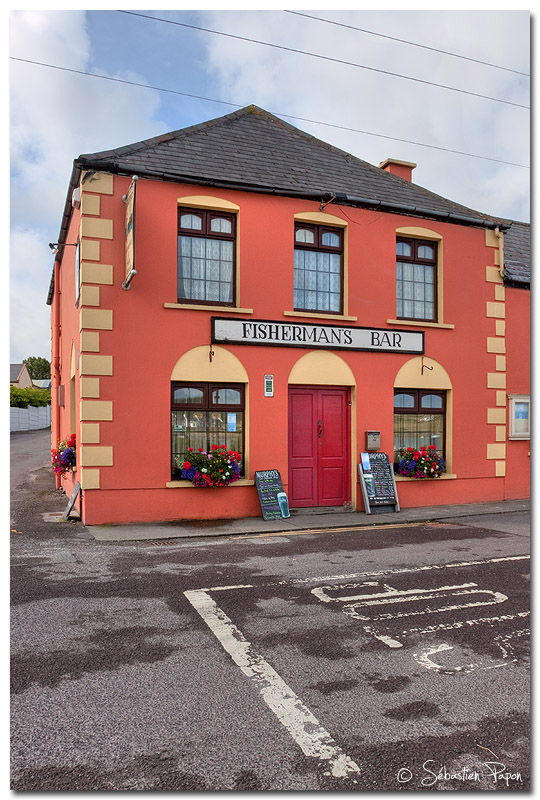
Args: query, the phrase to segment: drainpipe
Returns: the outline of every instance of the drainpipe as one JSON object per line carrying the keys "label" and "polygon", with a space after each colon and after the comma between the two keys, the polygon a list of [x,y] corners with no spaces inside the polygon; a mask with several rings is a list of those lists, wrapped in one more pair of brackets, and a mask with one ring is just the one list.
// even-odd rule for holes
{"label": "drainpipe", "polygon": [[[52,336],[51,393],[52,414],[54,423],[51,427],[51,431],[56,440],[58,440],[60,427],[60,410],[59,401],[60,371],[60,305],[61,295],[59,287],[60,286],[59,271],[60,266],[59,261],[55,261],[54,268],[54,283],[55,287],[52,314]],[[61,487],[61,476],[55,473],[56,485],[57,490]],[[52,445],[52,436],[51,437],[51,447],[56,445],[56,441]]]}

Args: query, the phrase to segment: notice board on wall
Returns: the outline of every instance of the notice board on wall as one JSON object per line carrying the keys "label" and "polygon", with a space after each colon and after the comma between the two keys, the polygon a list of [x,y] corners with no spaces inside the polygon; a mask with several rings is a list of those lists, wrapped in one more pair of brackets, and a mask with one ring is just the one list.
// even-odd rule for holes
{"label": "notice board on wall", "polygon": [[386,453],[378,452],[363,452],[361,456],[361,461],[358,465],[358,470],[366,513],[390,513],[400,511],[393,466]]}
{"label": "notice board on wall", "polygon": [[282,482],[280,474],[278,470],[273,469],[269,470],[255,471],[255,481],[264,520],[266,520],[286,518],[290,516],[288,505],[287,497],[283,490]]}

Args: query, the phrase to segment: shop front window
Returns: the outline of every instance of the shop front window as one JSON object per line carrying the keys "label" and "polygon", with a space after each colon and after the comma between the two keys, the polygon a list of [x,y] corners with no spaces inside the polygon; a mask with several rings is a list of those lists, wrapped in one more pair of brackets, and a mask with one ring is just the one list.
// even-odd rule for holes
{"label": "shop front window", "polygon": [[190,447],[197,452],[201,449],[208,453],[214,444],[225,445],[227,450],[237,451],[241,454],[240,473],[243,477],[244,431],[244,386],[240,384],[188,383],[173,382],[171,388],[171,480],[180,480],[181,465],[187,458]]}
{"label": "shop front window", "polygon": [[402,455],[402,451],[410,447],[414,450],[435,445],[437,454],[445,458],[446,397],[446,393],[442,391],[407,389],[395,389],[394,394],[394,462],[398,463]]}

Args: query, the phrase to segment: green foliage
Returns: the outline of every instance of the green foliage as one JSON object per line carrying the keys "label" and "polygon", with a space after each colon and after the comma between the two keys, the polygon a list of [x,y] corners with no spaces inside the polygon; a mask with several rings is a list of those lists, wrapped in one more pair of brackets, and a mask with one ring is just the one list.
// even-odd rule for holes
{"label": "green foliage", "polygon": [[30,376],[34,380],[43,380],[50,379],[51,373],[50,362],[46,359],[42,357],[30,357],[23,359],[23,363],[27,366]]}
{"label": "green foliage", "polygon": [[10,386],[10,406],[13,407],[25,408],[29,406],[39,407],[51,405],[51,393],[49,389],[27,388],[22,388],[14,386]]}

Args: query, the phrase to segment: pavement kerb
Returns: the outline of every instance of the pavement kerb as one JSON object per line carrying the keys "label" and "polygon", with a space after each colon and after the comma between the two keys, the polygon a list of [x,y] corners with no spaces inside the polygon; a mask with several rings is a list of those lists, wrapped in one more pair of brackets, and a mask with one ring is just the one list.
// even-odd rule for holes
{"label": "pavement kerb", "polygon": [[340,511],[336,513],[296,512],[288,520],[266,521],[261,518],[248,518],[228,520],[209,520],[85,526],[87,531],[99,542],[138,541],[189,538],[224,537],[265,534],[292,534],[344,529],[370,529],[379,526],[402,526],[410,524],[431,523],[474,516],[522,512],[530,512],[530,500],[513,500],[497,502],[408,509],[386,514],[368,514],[364,512]]}

